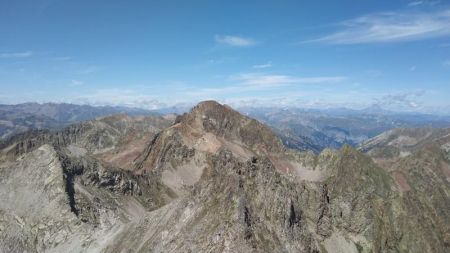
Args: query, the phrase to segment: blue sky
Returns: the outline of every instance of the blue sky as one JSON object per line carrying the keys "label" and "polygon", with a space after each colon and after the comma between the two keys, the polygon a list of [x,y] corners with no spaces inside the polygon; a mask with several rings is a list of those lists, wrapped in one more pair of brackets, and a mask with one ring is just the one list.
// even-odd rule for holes
{"label": "blue sky", "polygon": [[318,108],[343,106],[359,109],[376,103],[388,109],[445,113],[450,112],[450,2],[434,0],[357,1],[295,1],[127,1],[0,0],[0,103],[16,103],[33,101],[85,103],[99,105],[125,105],[149,108],[214,99],[234,105],[264,105],[310,107]]}

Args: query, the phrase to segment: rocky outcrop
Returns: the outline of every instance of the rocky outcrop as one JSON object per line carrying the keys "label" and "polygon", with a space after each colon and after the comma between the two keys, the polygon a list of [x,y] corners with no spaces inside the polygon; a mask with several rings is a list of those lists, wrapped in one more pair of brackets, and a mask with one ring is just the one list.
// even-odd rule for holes
{"label": "rocky outcrop", "polygon": [[4,141],[0,142],[0,160],[12,160],[25,153],[30,152],[44,144],[49,144],[56,147],[64,147],[83,153],[88,152],[95,155],[103,162],[111,166],[121,167],[127,169],[132,168],[132,162],[137,158],[148,143],[156,134],[173,123],[173,120],[158,116],[137,116],[117,115],[101,118],[96,120],[74,124],[63,129],[54,131],[46,130],[42,130],[30,131],[10,138]]}

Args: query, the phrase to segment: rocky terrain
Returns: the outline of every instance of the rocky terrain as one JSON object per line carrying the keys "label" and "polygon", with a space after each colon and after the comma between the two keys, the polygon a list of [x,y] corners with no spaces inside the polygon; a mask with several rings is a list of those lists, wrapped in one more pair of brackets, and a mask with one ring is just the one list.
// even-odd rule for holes
{"label": "rocky terrain", "polygon": [[80,123],[55,131],[31,131],[3,141],[0,147],[0,252],[319,252],[450,252],[450,142],[445,130],[398,130],[366,142],[359,150],[346,145],[337,150],[326,149],[317,154],[311,151],[301,152],[288,149],[269,127],[241,114],[229,107],[207,100],[195,106],[190,112],[176,118],[155,116],[142,117],[118,115]]}

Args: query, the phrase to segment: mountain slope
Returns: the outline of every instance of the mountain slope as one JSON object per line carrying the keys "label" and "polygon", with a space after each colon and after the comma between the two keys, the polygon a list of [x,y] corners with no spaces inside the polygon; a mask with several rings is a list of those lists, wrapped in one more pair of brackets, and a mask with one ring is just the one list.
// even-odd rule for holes
{"label": "mountain slope", "polygon": [[[417,128],[419,129],[395,129],[382,134],[364,143],[360,148],[372,156],[375,162],[391,175],[401,193],[405,213],[411,220],[405,221],[412,229],[424,231],[434,231],[436,232],[423,238],[437,245],[441,244],[450,245],[450,231],[449,226],[450,216],[448,211],[450,207],[450,129]],[[404,240],[409,240],[418,248],[417,239],[409,236]]]}
{"label": "mountain slope", "polygon": [[[324,150],[318,155],[286,149],[268,127],[212,100],[201,103],[170,125],[153,135],[138,135],[133,131],[120,132],[128,127],[140,132],[155,124],[155,120],[135,122],[118,117],[92,122],[96,127],[85,130],[73,126],[58,132],[46,133],[48,137],[24,136],[5,145],[2,152],[4,161],[0,167],[1,190],[0,217],[0,251],[57,252],[64,248],[66,252],[327,252],[447,252],[450,248],[450,225],[446,209],[449,202],[448,183],[431,174],[449,162],[445,152],[435,160],[425,160],[426,155],[413,157],[428,167],[418,180],[407,180],[411,190],[405,190],[401,180],[366,154],[347,146],[337,150]],[[137,145],[135,158],[122,163],[111,163],[117,150],[118,154],[132,147],[132,143],[145,139],[145,145]],[[58,203],[44,210],[42,216],[48,227],[42,225],[32,210],[38,210],[41,205],[50,205],[56,197]],[[414,164],[405,163],[405,170],[418,171]],[[30,202],[28,195],[36,199],[43,199],[42,203]],[[428,189],[432,184],[440,184],[434,189]],[[105,142],[106,136],[115,141]],[[15,209],[15,205],[27,207]]]}
{"label": "mountain slope", "polygon": [[399,128],[388,131],[362,143],[359,148],[360,150],[370,152],[372,156],[388,156],[392,157],[399,156],[406,156],[414,152],[434,144],[439,145],[445,145],[450,142],[450,129],[434,128],[417,128],[411,129]]}

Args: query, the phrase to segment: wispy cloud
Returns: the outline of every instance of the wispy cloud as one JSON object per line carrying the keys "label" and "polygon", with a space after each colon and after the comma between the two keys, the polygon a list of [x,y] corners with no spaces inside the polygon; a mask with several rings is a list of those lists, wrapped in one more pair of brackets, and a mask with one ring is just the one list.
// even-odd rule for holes
{"label": "wispy cloud", "polygon": [[284,75],[270,75],[255,73],[247,73],[245,74],[241,74],[230,77],[230,80],[237,81],[241,84],[246,86],[259,87],[272,87],[283,86],[293,84],[298,82],[297,78],[292,76]]}
{"label": "wispy cloud", "polygon": [[241,47],[246,47],[251,46],[256,44],[256,41],[252,39],[242,37],[238,36],[224,35],[216,35],[215,37],[215,41],[218,43],[230,46]]}
{"label": "wispy cloud", "polygon": [[74,87],[75,86],[80,86],[84,84],[84,82],[79,80],[71,80],[70,86]]}
{"label": "wispy cloud", "polygon": [[341,29],[333,33],[312,41],[336,44],[349,44],[372,43],[381,43],[403,41],[409,41],[421,39],[446,36],[450,35],[450,9],[441,11],[425,12],[388,12],[372,14],[363,16],[340,23]]}
{"label": "wispy cloud", "polygon": [[450,60],[447,60],[443,62],[442,65],[445,67],[450,67]]}
{"label": "wispy cloud", "polygon": [[223,96],[232,94],[240,96],[243,92],[256,92],[274,90],[291,86],[303,84],[317,84],[336,83],[344,81],[347,78],[340,76],[330,76],[308,77],[299,77],[287,75],[280,75],[257,73],[245,73],[243,74],[232,75],[227,78],[232,84],[227,86],[213,87],[206,87],[198,89],[192,88],[184,92],[183,91],[184,96],[206,99],[216,99]]}
{"label": "wispy cloud", "polygon": [[256,69],[261,69],[268,68],[272,67],[272,63],[270,61],[264,64],[254,65],[253,68]]}
{"label": "wispy cloud", "polygon": [[424,5],[430,5],[432,6],[440,3],[440,1],[438,0],[433,1],[431,0],[420,0],[416,1],[412,1],[408,3],[409,8],[410,7],[414,7]]}
{"label": "wispy cloud", "polygon": [[67,56],[64,56],[60,57],[52,57],[51,60],[58,61],[68,61],[72,59],[72,57]]}
{"label": "wispy cloud", "polygon": [[25,58],[30,57],[34,54],[30,51],[24,51],[26,52],[21,52],[5,53],[0,53],[0,58]]}
{"label": "wispy cloud", "polygon": [[104,68],[100,66],[88,66],[86,67],[80,68],[77,72],[78,74],[85,75],[96,73],[102,70]]}
{"label": "wispy cloud", "polygon": [[242,85],[254,87],[276,87],[297,84],[312,84],[333,83],[342,82],[346,78],[341,76],[337,76],[303,77],[298,77],[286,75],[273,75],[257,73],[246,73],[232,76],[230,80],[238,81]]}
{"label": "wispy cloud", "polygon": [[413,1],[409,3],[408,2],[408,6],[413,7],[411,6],[416,6],[424,4],[424,1]]}
{"label": "wispy cloud", "polygon": [[235,57],[218,57],[220,58],[210,59],[205,63],[208,65],[218,65],[230,63],[236,61],[237,58]]}

